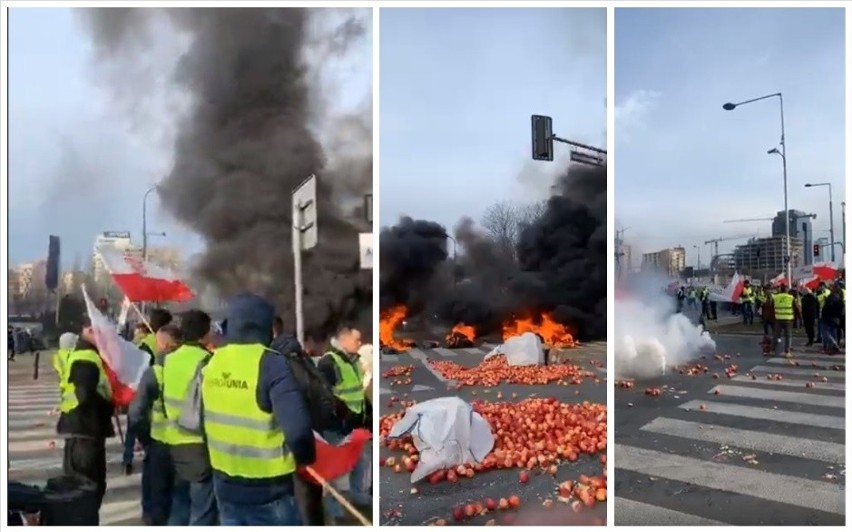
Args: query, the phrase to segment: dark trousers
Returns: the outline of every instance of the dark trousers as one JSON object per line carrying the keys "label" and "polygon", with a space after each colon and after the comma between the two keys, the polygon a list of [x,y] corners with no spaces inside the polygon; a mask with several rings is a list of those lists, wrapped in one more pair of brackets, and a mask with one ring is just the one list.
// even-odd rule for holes
{"label": "dark trousers", "polygon": [[816,316],[803,315],[803,323],[806,333],[808,340],[808,344],[813,344],[815,340],[815,332]]}
{"label": "dark trousers", "polygon": [[168,523],[169,526],[218,526],[218,511],[213,489],[212,477],[208,477],[204,482],[189,482],[180,478],[176,478],[173,490],[171,511]]}
{"label": "dark trousers", "polygon": [[710,319],[714,320],[718,320],[717,313],[717,302],[715,301],[710,301]]}
{"label": "dark trousers", "polygon": [[145,457],[143,463],[143,484],[147,485],[149,496],[149,507],[147,515],[143,515],[143,519],[148,526],[167,526],[172,504],[172,496],[175,479],[174,468],[168,446],[153,440],[146,448]]}
{"label": "dark trousers", "polygon": [[[72,437],[65,440],[63,459],[63,472],[67,475],[79,475],[93,482],[97,487],[99,500],[98,507],[102,505],[103,499],[106,489],[106,458],[105,439],[101,439],[78,437]],[[100,523],[93,523],[94,527]]]}
{"label": "dark trousers", "polygon": [[295,495],[304,526],[324,526],[325,520],[323,502],[323,491],[322,487],[303,479],[298,475],[294,475],[295,491]]}

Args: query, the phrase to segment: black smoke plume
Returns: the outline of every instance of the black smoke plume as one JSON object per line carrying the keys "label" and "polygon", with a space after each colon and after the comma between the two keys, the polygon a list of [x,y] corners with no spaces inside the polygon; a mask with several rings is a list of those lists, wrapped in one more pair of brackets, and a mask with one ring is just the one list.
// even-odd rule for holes
{"label": "black smoke plume", "polygon": [[384,309],[403,304],[413,310],[421,310],[429,303],[428,290],[424,289],[435,279],[436,273],[445,263],[448,257],[447,246],[447,233],[444,227],[434,222],[403,217],[397,225],[382,230],[380,236],[380,292],[381,308]]}
{"label": "black smoke plume", "polygon": [[[383,232],[381,241],[382,291],[382,308],[391,302],[407,304],[414,309],[419,303],[451,323],[466,322],[484,333],[497,332],[501,323],[507,319],[538,316],[543,312],[549,312],[555,320],[566,325],[581,340],[604,339],[606,335],[607,258],[606,253],[606,168],[572,165],[556,181],[543,212],[521,230],[513,258],[468,219],[462,219],[455,229],[455,238],[464,252],[459,258],[456,283],[434,283],[445,266],[439,254],[427,252],[436,248],[435,240],[422,239],[415,232],[403,230],[410,220]],[[386,254],[386,233],[393,235],[393,251]],[[430,222],[419,221],[424,227],[435,226],[436,237],[440,227]],[[395,273],[385,279],[385,268]]]}
{"label": "black smoke plume", "polygon": [[[160,183],[159,196],[166,211],[203,237],[207,245],[194,273],[223,297],[249,290],[270,298],[288,323],[294,323],[291,193],[309,174],[318,174],[319,245],[303,259],[305,329],[326,333],[344,321],[355,321],[370,330],[371,274],[359,267],[358,233],[365,230],[342,205],[358,205],[361,195],[370,191],[372,179],[371,111],[340,118],[341,126],[325,144],[334,151],[327,154],[310,126],[327,112],[323,97],[314,95],[317,65],[306,64],[306,50],[313,49],[322,58],[346,53],[352,42],[365,37],[365,27],[351,16],[322,39],[309,34],[310,22],[324,11],[295,8],[257,9],[107,9],[84,10],[101,61],[140,62],[146,48],[139,45],[158,20],[189,36],[190,45],[173,72],[173,85],[191,98],[189,111],[178,118],[173,167]],[[346,161],[344,165],[329,163],[339,148]],[[134,90],[130,87],[113,87],[120,93]]]}

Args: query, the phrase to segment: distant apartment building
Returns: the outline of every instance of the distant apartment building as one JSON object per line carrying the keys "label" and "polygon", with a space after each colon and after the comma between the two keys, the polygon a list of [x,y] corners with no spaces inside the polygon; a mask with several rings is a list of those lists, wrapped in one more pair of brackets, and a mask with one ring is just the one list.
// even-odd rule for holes
{"label": "distant apartment building", "polygon": [[[805,212],[797,210],[789,210],[790,220],[790,230],[791,244],[796,242],[795,246],[799,251],[798,255],[802,261],[802,265],[808,265],[813,264],[814,260],[813,249],[814,238],[812,220]],[[786,227],[784,211],[778,211],[772,222],[772,237],[782,237],[786,236]]]}
{"label": "distant apartment building", "polygon": [[679,246],[650,253],[643,253],[641,267],[642,271],[654,272],[671,276],[677,276],[685,268],[686,262],[686,255],[685,248]]}
{"label": "distant apartment building", "polygon": [[[132,244],[129,232],[123,231],[107,231],[96,237],[95,246],[95,250],[99,247],[109,247],[123,252],[131,249]],[[110,274],[97,252],[93,250],[92,261],[92,276],[94,284],[101,287],[108,286],[111,282]]]}
{"label": "distant apartment building", "polygon": [[[755,277],[772,277],[786,270],[785,258],[787,252],[786,235],[750,239],[748,243],[736,246],[733,253],[733,261],[737,272]],[[790,239],[791,267],[795,268],[806,265],[803,255],[803,247],[800,239],[795,237]]]}

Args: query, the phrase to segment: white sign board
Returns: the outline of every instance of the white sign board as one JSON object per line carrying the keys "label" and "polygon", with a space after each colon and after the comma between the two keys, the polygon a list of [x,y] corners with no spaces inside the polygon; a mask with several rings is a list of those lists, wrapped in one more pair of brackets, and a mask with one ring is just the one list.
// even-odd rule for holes
{"label": "white sign board", "polygon": [[373,269],[373,250],[372,233],[360,233],[359,238],[360,260],[362,269]]}
{"label": "white sign board", "polygon": [[315,175],[311,175],[298,187],[294,191],[292,195],[292,204],[294,231],[294,235],[300,233],[300,250],[308,250],[314,248],[317,244],[318,235],[317,228],[316,185],[316,179]]}

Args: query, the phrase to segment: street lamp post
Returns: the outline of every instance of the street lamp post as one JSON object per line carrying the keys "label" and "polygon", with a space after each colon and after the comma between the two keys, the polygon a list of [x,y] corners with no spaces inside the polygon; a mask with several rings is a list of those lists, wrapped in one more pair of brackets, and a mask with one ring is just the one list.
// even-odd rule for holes
{"label": "street lamp post", "polygon": [[787,170],[786,157],[786,149],[784,119],[783,102],[783,97],[781,92],[779,92],[751,99],[736,103],[726,103],[722,106],[724,110],[731,111],[740,106],[775,97],[779,98],[780,110],[781,132],[780,144],[781,150],[778,154],[782,157],[783,171],[784,201],[785,221],[786,247],[786,273],[788,282],[792,282],[791,244],[790,239],[790,220],[788,204]]}
{"label": "street lamp post", "polygon": [[150,193],[157,190],[159,186],[155,185],[147,190],[143,196],[142,215],[142,257],[143,261],[147,260],[147,239],[148,235],[147,230],[147,200]]}
{"label": "street lamp post", "polygon": [[831,184],[832,183],[825,182],[821,183],[808,183],[804,186],[808,188],[824,186],[828,186],[829,196],[830,235],[831,249],[831,259],[833,263],[836,261],[834,242],[833,209],[832,189]]}
{"label": "street lamp post", "polygon": [[701,267],[700,254],[700,247],[697,245],[693,245],[693,246],[697,251],[696,275],[697,276],[698,274],[698,270],[699,272]]}
{"label": "street lamp post", "polygon": [[841,202],[842,214],[842,239],[844,256],[845,258],[845,248],[846,242],[845,238],[846,234],[845,229],[845,208],[846,202],[844,201],[845,202]]}

